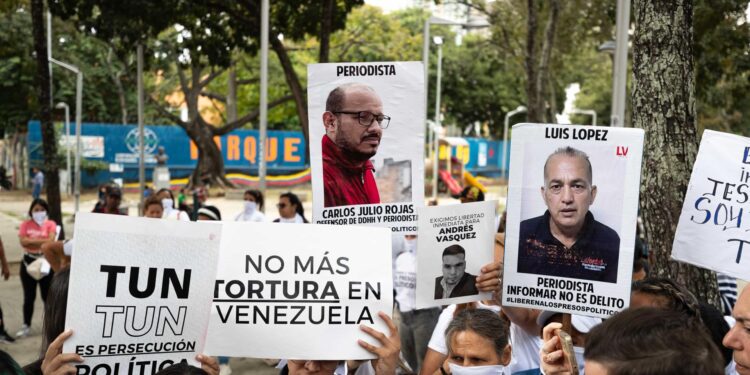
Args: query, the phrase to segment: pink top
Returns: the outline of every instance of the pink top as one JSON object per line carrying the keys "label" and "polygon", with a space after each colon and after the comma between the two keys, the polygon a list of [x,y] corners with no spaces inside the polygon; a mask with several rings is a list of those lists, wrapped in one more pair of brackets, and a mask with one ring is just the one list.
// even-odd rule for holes
{"label": "pink top", "polygon": [[[26,237],[30,239],[50,239],[50,233],[55,233],[56,229],[56,223],[51,220],[45,220],[40,227],[34,220],[27,220],[22,222],[19,229],[18,237]],[[27,253],[36,254],[40,254],[42,249],[35,249],[23,248]]]}

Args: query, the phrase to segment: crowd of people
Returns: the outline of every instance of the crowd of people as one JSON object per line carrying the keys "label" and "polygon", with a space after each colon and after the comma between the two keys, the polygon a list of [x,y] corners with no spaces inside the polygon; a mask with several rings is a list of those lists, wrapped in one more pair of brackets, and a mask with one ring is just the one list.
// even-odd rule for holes
{"label": "crowd of people", "polygon": [[[609,374],[750,374],[750,289],[737,296],[736,283],[722,274],[723,311],[699,301],[684,287],[672,280],[649,276],[642,243],[638,246],[633,263],[633,283],[629,307],[607,319],[522,308],[502,306],[502,269],[504,253],[504,214],[496,220],[495,261],[484,266],[478,276],[471,275],[471,288],[493,294],[490,300],[423,309],[416,309],[415,297],[417,235],[394,237],[393,260],[395,308],[393,315],[380,311],[379,316],[386,324],[389,332],[380,332],[364,325],[361,329],[381,345],[373,345],[361,340],[357,343],[378,358],[371,361],[326,361],[283,359],[274,363],[282,374],[380,374],[417,373],[421,375],[446,374]],[[78,354],[62,352],[63,342],[74,333],[64,330],[70,260],[72,256],[72,240],[58,241],[59,227],[48,218],[49,207],[43,199],[35,198],[29,206],[28,217],[19,227],[19,240],[24,251],[20,274],[23,291],[23,325],[13,337],[7,333],[0,309],[0,339],[9,342],[29,335],[37,289],[45,303],[42,331],[43,345],[39,359],[21,368],[5,353],[0,353],[0,372],[15,374],[76,374],[75,365],[83,360]],[[167,188],[149,194],[140,210],[145,218],[173,220],[224,220],[221,211],[204,199],[200,205],[189,208]],[[228,372],[228,359],[199,355],[200,368],[181,363],[162,370],[158,374],[216,374]],[[256,189],[244,192],[242,211],[231,216],[234,221],[267,222],[264,195]],[[289,192],[280,195],[277,205],[280,223],[307,223],[302,202],[296,194]],[[128,210],[122,207],[122,192],[116,185],[103,188],[93,213],[128,215]],[[476,188],[468,187],[457,198],[464,203],[484,200],[484,193]],[[0,238],[0,258],[3,276],[7,281],[10,272]],[[457,282],[451,284],[451,270],[444,271],[444,287],[455,291]],[[442,256],[461,258],[459,253]]]}

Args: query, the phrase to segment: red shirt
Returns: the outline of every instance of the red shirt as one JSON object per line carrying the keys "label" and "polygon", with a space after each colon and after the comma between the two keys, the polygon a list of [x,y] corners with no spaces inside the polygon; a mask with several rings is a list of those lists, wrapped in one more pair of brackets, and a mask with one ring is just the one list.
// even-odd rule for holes
{"label": "red shirt", "polygon": [[323,172],[325,207],[366,204],[376,204],[381,202],[373,173],[374,168],[370,160],[360,161],[331,141],[325,134],[322,141],[323,161]]}
{"label": "red shirt", "polygon": [[[26,220],[20,224],[18,233],[19,237],[26,237],[33,240],[42,239],[49,239],[51,233],[55,233],[57,227],[55,222],[51,220],[45,220],[40,227],[34,220]],[[40,254],[42,249],[36,248],[37,249],[24,248],[27,253],[36,254]]]}

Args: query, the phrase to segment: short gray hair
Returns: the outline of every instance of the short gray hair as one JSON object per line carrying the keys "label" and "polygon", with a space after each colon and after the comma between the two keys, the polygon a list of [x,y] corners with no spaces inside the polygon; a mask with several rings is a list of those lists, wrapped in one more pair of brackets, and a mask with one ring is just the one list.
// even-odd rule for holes
{"label": "short gray hair", "polygon": [[507,323],[496,313],[487,309],[465,309],[455,316],[448,326],[445,332],[445,337],[448,353],[452,353],[452,340],[456,334],[466,331],[471,331],[493,343],[495,351],[499,358],[502,358],[504,350],[507,346],[509,342],[509,328]]}
{"label": "short gray hair", "polygon": [[576,157],[582,159],[586,163],[588,174],[589,184],[593,184],[593,176],[592,167],[588,155],[584,152],[575,148],[568,146],[559,148],[551,154],[550,154],[545,162],[544,167],[544,177],[545,183],[547,178],[547,168],[548,164],[552,157],[560,155],[570,157]]}

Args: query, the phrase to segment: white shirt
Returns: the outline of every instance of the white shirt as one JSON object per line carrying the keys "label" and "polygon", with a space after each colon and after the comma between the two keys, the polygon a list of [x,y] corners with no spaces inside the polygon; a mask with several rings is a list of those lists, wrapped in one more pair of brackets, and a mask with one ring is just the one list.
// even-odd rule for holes
{"label": "white shirt", "polygon": [[416,307],[416,253],[408,251],[402,253],[396,258],[393,283],[396,293],[396,299],[399,305],[399,311],[404,312],[413,311]]}
{"label": "white shirt", "polygon": [[265,222],[265,215],[261,212],[257,210],[256,210],[251,213],[252,214],[247,215],[244,211],[240,213],[235,217],[235,221],[239,221],[260,222]]}
{"label": "white shirt", "polygon": [[539,358],[539,353],[543,343],[542,339],[539,336],[531,335],[518,325],[511,322],[510,331],[512,350],[512,360],[508,367],[511,374],[540,368]]}
{"label": "white shirt", "polygon": [[162,218],[170,220],[191,221],[189,216],[186,212],[176,209],[172,209],[170,210],[165,210],[163,214]]}

